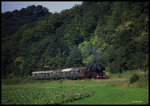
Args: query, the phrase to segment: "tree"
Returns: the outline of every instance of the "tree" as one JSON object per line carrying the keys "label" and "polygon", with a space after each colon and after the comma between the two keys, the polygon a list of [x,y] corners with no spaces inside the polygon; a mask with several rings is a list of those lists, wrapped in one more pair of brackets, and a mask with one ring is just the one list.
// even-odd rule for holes
{"label": "tree", "polygon": [[67,67],[79,67],[83,65],[82,62],[81,53],[79,49],[75,46],[75,47],[72,48],[69,55],[67,59],[66,66]]}
{"label": "tree", "polygon": [[25,73],[31,74],[33,71],[54,69],[70,67],[86,66],[90,64],[101,64],[105,66],[109,71],[114,73],[121,72],[128,70],[137,69],[148,69],[148,55],[149,51],[148,47],[149,19],[148,15],[149,11],[149,2],[112,2],[108,1],[106,2],[85,2],[81,5],[75,6],[71,9],[63,10],[62,12],[53,14],[49,12],[45,7],[32,5],[32,6],[11,12],[2,13],[2,68],[2,76],[6,78],[10,74],[14,73],[23,75]]}

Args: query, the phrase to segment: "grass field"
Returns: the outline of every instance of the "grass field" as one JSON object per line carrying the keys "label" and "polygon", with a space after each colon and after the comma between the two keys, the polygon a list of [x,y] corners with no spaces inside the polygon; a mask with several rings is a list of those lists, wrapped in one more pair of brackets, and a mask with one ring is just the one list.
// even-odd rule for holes
{"label": "grass field", "polygon": [[148,74],[141,74],[141,76],[144,76],[137,82],[133,84],[129,84],[129,79],[131,76],[127,75],[130,73],[123,73],[123,75],[119,74],[119,75],[115,74],[115,75],[107,73],[107,74],[110,78],[109,79],[101,80],[61,80],[53,81],[55,80],[50,81],[52,80],[31,81],[33,80],[25,81],[20,81],[14,84],[15,83],[8,83],[8,81],[2,81],[2,104],[147,104],[149,103],[148,99],[149,95],[148,84]]}
{"label": "grass field", "polygon": [[[76,101],[70,102],[72,103],[66,103],[69,104],[147,104],[148,102],[148,88],[138,88],[122,87],[115,87],[117,86],[113,85],[113,81],[109,82],[105,81],[91,81],[88,83],[92,85],[88,86],[90,88],[94,90],[95,92],[94,96]],[[116,84],[119,83],[126,83],[126,81],[119,81],[115,82]],[[101,83],[103,83],[108,83],[105,85]],[[110,84],[111,86],[108,85]]]}

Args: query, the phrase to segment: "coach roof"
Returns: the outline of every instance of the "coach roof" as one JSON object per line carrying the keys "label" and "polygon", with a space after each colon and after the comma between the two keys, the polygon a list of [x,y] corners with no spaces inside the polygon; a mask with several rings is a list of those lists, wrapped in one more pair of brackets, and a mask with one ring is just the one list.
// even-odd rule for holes
{"label": "coach roof", "polygon": [[45,73],[50,73],[54,72],[50,70],[48,71],[36,71],[32,72],[32,74]]}

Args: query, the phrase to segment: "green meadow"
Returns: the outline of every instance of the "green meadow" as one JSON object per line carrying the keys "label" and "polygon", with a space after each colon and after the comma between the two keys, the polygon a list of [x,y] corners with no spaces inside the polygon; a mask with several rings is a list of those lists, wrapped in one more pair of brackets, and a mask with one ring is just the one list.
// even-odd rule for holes
{"label": "green meadow", "polygon": [[2,80],[2,96],[1,101],[2,99],[2,104],[66,104],[118,104],[147,104],[149,103],[148,99],[149,95],[148,84],[148,73],[142,73],[140,74],[140,78],[137,82],[130,84],[130,77],[131,77],[133,73],[131,73],[125,72],[127,73],[117,74],[113,74],[107,73],[108,79],[96,80],[38,80],[24,79],[20,79],[20,81],[17,81],[17,79],[9,80]]}
{"label": "green meadow", "polygon": [[[92,96],[88,98],[81,99],[77,101],[73,101],[73,102],[67,104],[147,104],[148,102],[148,89],[146,88],[130,88],[108,86],[102,86],[99,84],[104,83],[102,81],[100,82],[95,81],[93,82],[98,84],[97,86],[95,83],[95,87],[92,83],[91,86],[93,85],[93,87],[91,87],[95,92],[94,96]],[[111,82],[110,83],[111,85]]]}

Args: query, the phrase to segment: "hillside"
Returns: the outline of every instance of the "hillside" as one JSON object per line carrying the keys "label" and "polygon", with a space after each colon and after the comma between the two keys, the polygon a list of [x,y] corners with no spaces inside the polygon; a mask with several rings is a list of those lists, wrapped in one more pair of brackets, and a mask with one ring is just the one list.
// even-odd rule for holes
{"label": "hillside", "polygon": [[91,64],[102,64],[106,70],[112,73],[122,72],[128,70],[140,69],[141,70],[148,70],[148,55],[149,51],[148,47],[149,27],[149,2],[134,2],[129,1],[113,2],[106,1],[104,2],[83,2],[82,5],[77,5],[70,9],[64,10],[60,13],[50,13],[45,7],[39,6],[30,6],[26,8],[19,11],[15,11],[11,12],[1,13],[2,21],[2,30],[1,43],[2,47],[1,51],[2,78],[6,78],[9,76],[22,76],[27,74],[31,74],[32,71],[56,69],[71,67],[87,66]]}

